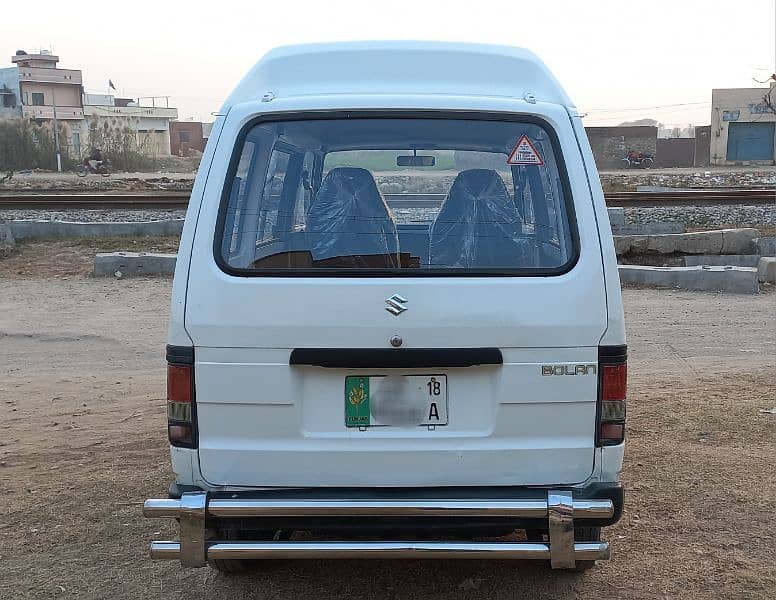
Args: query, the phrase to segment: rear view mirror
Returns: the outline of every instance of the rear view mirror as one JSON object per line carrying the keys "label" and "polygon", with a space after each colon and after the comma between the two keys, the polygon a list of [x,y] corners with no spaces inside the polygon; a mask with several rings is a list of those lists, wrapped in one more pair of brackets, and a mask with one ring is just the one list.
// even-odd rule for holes
{"label": "rear view mirror", "polygon": [[435,165],[435,157],[431,155],[398,155],[396,161],[396,165],[404,167],[409,166],[430,167]]}

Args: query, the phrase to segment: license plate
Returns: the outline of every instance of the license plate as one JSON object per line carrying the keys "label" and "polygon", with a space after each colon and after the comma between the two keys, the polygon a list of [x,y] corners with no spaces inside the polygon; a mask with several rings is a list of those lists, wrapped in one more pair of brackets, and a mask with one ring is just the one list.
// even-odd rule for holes
{"label": "license plate", "polygon": [[345,426],[350,427],[391,426],[438,426],[447,425],[447,375],[390,375],[388,376],[346,376],[345,381]]}

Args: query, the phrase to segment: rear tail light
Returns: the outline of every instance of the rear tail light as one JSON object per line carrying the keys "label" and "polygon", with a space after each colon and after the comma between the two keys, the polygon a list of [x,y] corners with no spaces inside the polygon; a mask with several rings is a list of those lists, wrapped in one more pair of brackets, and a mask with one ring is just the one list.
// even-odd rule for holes
{"label": "rear tail light", "polygon": [[599,386],[597,428],[597,446],[604,446],[617,445],[624,441],[626,411],[627,369],[627,346],[601,346],[599,350]]}
{"label": "rear tail light", "polygon": [[175,446],[196,448],[196,415],[194,397],[194,371],[193,348],[187,347],[167,346],[167,401],[168,435],[170,443]]}

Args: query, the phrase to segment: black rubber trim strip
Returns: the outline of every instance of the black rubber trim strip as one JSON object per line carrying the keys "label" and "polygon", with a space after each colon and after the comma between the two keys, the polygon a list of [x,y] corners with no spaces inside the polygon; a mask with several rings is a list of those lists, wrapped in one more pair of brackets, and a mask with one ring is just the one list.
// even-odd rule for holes
{"label": "black rubber trim strip", "polygon": [[627,362],[627,345],[614,345],[610,346],[599,346],[598,351],[598,360],[599,364],[622,364]]}
{"label": "black rubber trim strip", "polygon": [[[235,139],[226,179],[223,185],[213,241],[214,262],[226,274],[239,277],[339,277],[346,278],[391,277],[421,278],[428,277],[543,277],[564,275],[575,267],[581,255],[578,225],[568,172],[557,132],[550,122],[537,115],[491,111],[440,109],[322,109],[307,111],[287,111],[260,114],[245,124]],[[253,127],[266,122],[356,118],[365,119],[420,119],[498,121],[538,125],[547,133],[553,150],[571,234],[573,253],[565,264],[554,268],[520,268],[507,271],[500,269],[469,269],[465,268],[423,269],[392,268],[376,269],[327,269],[321,268],[292,270],[286,269],[254,269],[231,267],[222,256],[222,244],[232,183],[239,165],[245,140]],[[226,144],[223,136],[218,144]]]}
{"label": "black rubber trim strip", "polygon": [[397,349],[385,348],[379,349],[359,348],[336,349],[332,348],[297,348],[291,352],[289,364],[315,366],[331,368],[400,368],[469,367],[479,365],[503,365],[502,352],[497,348],[441,348]]}
{"label": "black rubber trim strip", "polygon": [[184,346],[166,345],[166,359],[169,364],[194,365],[194,348],[190,346]]}

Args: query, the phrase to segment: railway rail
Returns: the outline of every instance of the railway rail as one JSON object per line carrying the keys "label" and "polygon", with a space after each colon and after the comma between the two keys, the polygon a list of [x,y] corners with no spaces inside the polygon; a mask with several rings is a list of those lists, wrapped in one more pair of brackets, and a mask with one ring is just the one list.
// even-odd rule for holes
{"label": "railway rail", "polygon": [[[90,209],[95,210],[118,209],[183,209],[187,206],[190,194],[186,192],[140,192],[97,193],[67,192],[0,192],[0,209],[12,210],[71,209]],[[605,194],[606,204],[610,207],[655,207],[733,205],[761,205],[776,204],[776,188],[762,189],[732,188],[728,189],[702,189],[650,192],[609,192]],[[444,198],[445,194],[383,194],[390,207],[433,208],[440,205]]]}

